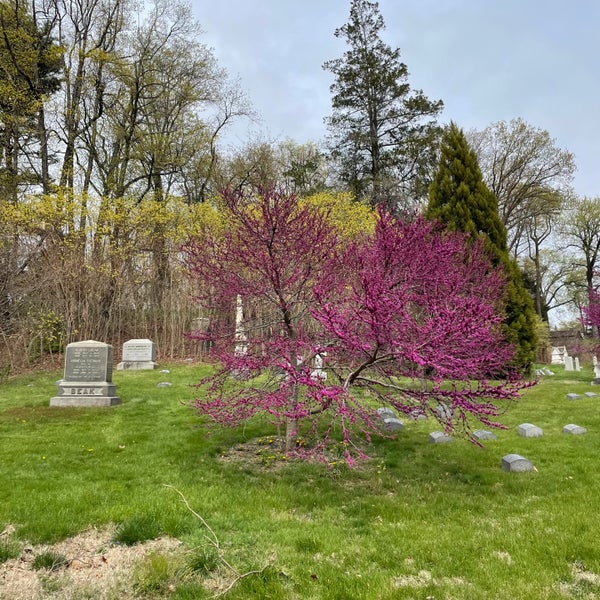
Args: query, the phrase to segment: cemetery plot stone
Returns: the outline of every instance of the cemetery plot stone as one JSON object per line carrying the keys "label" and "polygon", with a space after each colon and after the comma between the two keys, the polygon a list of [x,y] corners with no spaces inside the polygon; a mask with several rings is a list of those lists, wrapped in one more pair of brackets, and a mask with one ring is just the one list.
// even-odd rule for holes
{"label": "cemetery plot stone", "polygon": [[587,433],[587,429],[583,427],[579,426],[575,424],[569,424],[563,427],[563,433],[565,433],[575,435],[579,435]]}
{"label": "cemetery plot stone", "polygon": [[496,440],[497,436],[493,433],[489,431],[485,430],[476,430],[472,433],[473,437],[479,440]]}
{"label": "cemetery plot stone", "polygon": [[451,419],[453,417],[454,413],[453,409],[449,406],[444,404],[440,404],[439,406],[434,409],[440,419],[447,420]]}
{"label": "cemetery plot stone", "polygon": [[150,339],[132,339],[123,344],[122,362],[118,363],[117,370],[147,370],[154,369],[156,365],[156,350],[155,345]]}
{"label": "cemetery plot stone", "polygon": [[543,430],[539,427],[529,423],[524,423],[518,426],[518,432],[521,437],[531,438],[540,437],[543,435]]}
{"label": "cemetery plot stone", "polygon": [[445,433],[440,431],[436,431],[429,434],[429,439],[431,443],[448,443],[453,441],[453,438]]}
{"label": "cemetery plot stone", "polygon": [[379,417],[383,420],[387,418],[396,418],[397,414],[391,409],[387,407],[381,407],[377,409],[377,413]]}
{"label": "cemetery plot stone", "polygon": [[533,464],[527,459],[517,454],[507,454],[502,459],[502,469],[509,472],[526,472],[531,471],[535,469]]}
{"label": "cemetery plot stone", "polygon": [[567,399],[571,400],[575,400],[581,398],[581,395],[576,393],[571,393],[567,394]]}
{"label": "cemetery plot stone", "polygon": [[172,385],[172,383],[170,382],[159,382],[157,385],[157,387],[171,387]]}
{"label": "cemetery plot stone", "polygon": [[403,422],[396,418],[384,418],[383,421],[385,430],[391,432],[404,430],[404,426]]}
{"label": "cemetery plot stone", "polygon": [[64,378],[57,383],[58,395],[50,399],[50,406],[65,407],[85,407],[112,406],[121,402],[120,398],[116,396],[116,387],[112,382],[112,371],[113,349],[111,345],[91,340],[69,344],[66,349],[65,358]]}
{"label": "cemetery plot stone", "polygon": [[575,371],[573,357],[569,356],[565,356],[564,361],[565,367],[565,371]]}
{"label": "cemetery plot stone", "polygon": [[592,392],[585,392],[585,396],[588,397],[596,397],[597,395],[596,393]]}

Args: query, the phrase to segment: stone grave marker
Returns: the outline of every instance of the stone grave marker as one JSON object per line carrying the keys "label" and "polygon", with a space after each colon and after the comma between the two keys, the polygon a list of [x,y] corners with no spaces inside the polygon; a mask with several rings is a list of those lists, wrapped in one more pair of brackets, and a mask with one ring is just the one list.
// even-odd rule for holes
{"label": "stone grave marker", "polygon": [[579,435],[587,433],[587,429],[583,427],[579,426],[575,424],[569,424],[565,426],[564,426],[562,431],[565,433],[575,435]]}
{"label": "stone grave marker", "polygon": [[444,432],[436,431],[429,434],[429,441],[432,443],[448,443],[453,441],[452,437]]}
{"label": "stone grave marker", "polygon": [[584,396],[585,395],[587,397],[596,397],[597,395],[596,393],[592,392],[585,392]]}
{"label": "stone grave marker", "polygon": [[578,357],[575,357],[574,360],[574,367],[575,371],[581,371],[580,361]]}
{"label": "stone grave marker", "polygon": [[123,345],[122,362],[118,363],[117,370],[147,370],[154,369],[156,365],[156,348],[154,343],[148,339],[132,339],[127,341]]}
{"label": "stone grave marker", "polygon": [[90,340],[68,344],[65,355],[64,378],[57,382],[58,395],[50,399],[50,406],[65,407],[85,407],[112,406],[121,402],[120,398],[116,396],[116,386],[112,383],[113,355],[113,349],[111,345],[96,341]]}
{"label": "stone grave marker", "polygon": [[404,425],[402,421],[396,418],[392,417],[388,417],[383,419],[384,427],[385,430],[391,432],[400,431],[404,429]]}
{"label": "stone grave marker", "polygon": [[571,400],[575,400],[581,398],[581,395],[576,393],[568,393],[567,395],[567,399]]}
{"label": "stone grave marker", "polygon": [[454,412],[451,406],[442,403],[434,409],[439,418],[443,420],[450,420],[454,416]]}
{"label": "stone grave marker", "polygon": [[479,440],[496,440],[497,436],[493,433],[489,431],[485,430],[474,430],[472,436],[475,438]]}
{"label": "stone grave marker", "polygon": [[600,363],[598,363],[594,365],[594,371],[595,377],[593,381],[592,382],[593,385],[600,385]]}
{"label": "stone grave marker", "polygon": [[381,407],[377,409],[377,413],[379,417],[383,420],[387,418],[397,418],[397,414],[390,408],[388,407]]}
{"label": "stone grave marker", "polygon": [[574,364],[573,357],[569,356],[564,356],[565,371],[574,371]]}
{"label": "stone grave marker", "polygon": [[529,423],[524,423],[518,426],[518,432],[521,437],[532,438],[539,437],[543,436],[543,430],[539,427]]}
{"label": "stone grave marker", "polygon": [[526,472],[531,471],[535,469],[534,465],[527,459],[517,454],[507,454],[502,459],[502,469],[509,472]]}

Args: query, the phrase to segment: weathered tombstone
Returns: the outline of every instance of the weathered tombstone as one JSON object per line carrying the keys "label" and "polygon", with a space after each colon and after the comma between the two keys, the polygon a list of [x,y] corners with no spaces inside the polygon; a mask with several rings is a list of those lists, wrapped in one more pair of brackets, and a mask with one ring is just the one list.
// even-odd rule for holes
{"label": "weathered tombstone", "polygon": [[592,382],[593,385],[600,385],[600,363],[598,363],[594,365],[594,370],[595,378]]}
{"label": "weathered tombstone", "polygon": [[574,367],[575,371],[581,371],[581,369],[580,362],[578,357],[575,357],[574,360]]}
{"label": "weathered tombstone", "polygon": [[391,432],[404,430],[404,426],[403,422],[396,418],[392,417],[388,417],[383,419],[384,427],[385,430]]}
{"label": "weathered tombstone", "polygon": [[485,430],[475,430],[472,434],[473,437],[479,440],[496,440],[497,436],[493,433],[489,431]]}
{"label": "weathered tombstone", "polygon": [[440,419],[447,420],[451,419],[454,415],[454,411],[451,407],[443,403],[434,409]]}
{"label": "weathered tombstone", "polygon": [[564,426],[562,431],[565,433],[575,435],[579,435],[587,433],[587,429],[583,427],[579,426],[575,424],[569,424],[565,426]]}
{"label": "weathered tombstone", "polygon": [[521,437],[532,438],[539,437],[543,436],[543,430],[539,427],[529,423],[524,423],[518,426],[518,432]]}
{"label": "weathered tombstone", "polygon": [[427,419],[427,415],[424,409],[419,407],[416,407],[411,409],[406,413],[407,417],[408,417],[414,420],[422,420]]}
{"label": "weathered tombstone", "polygon": [[172,385],[172,383],[170,382],[159,382],[156,387],[171,387]]}
{"label": "weathered tombstone", "polygon": [[551,360],[551,364],[562,364],[562,356],[560,352],[558,347],[552,347]]}
{"label": "weathered tombstone", "polygon": [[554,372],[547,368],[543,368],[545,369],[542,369],[545,375],[550,376],[554,376],[555,374]]}
{"label": "weathered tombstone", "polygon": [[155,368],[156,350],[155,345],[150,339],[131,339],[123,344],[122,362],[117,364],[117,370],[150,370]]}
{"label": "weathered tombstone", "polygon": [[592,392],[585,392],[585,396],[588,397],[596,397],[597,395],[596,393]]}
{"label": "weathered tombstone", "polygon": [[567,399],[571,400],[575,400],[581,398],[581,395],[576,393],[568,393],[567,395]]}
{"label": "weathered tombstone", "polygon": [[431,443],[448,443],[453,441],[452,437],[444,432],[436,431],[429,434],[429,439]]}
{"label": "weathered tombstone", "polygon": [[502,469],[509,472],[526,472],[531,471],[535,469],[534,465],[527,459],[517,454],[507,454],[502,459]]}
{"label": "weathered tombstone", "polygon": [[311,378],[315,379],[319,379],[323,381],[327,380],[327,374],[325,370],[324,372],[323,365],[323,357],[326,353],[321,354],[317,353],[314,359],[314,363],[315,369],[311,373]]}
{"label": "weathered tombstone", "polygon": [[379,417],[383,420],[387,418],[395,418],[398,416],[397,415],[391,408],[387,407],[381,407],[377,409],[377,413]]}
{"label": "weathered tombstone", "polygon": [[85,407],[112,406],[121,402],[120,398],[116,396],[116,386],[112,383],[113,355],[113,346],[97,341],[89,340],[69,344],[66,349],[65,356],[64,378],[57,383],[58,395],[50,399],[50,406],[65,407]]}
{"label": "weathered tombstone", "polygon": [[569,356],[565,356],[564,361],[565,367],[565,371],[574,371],[574,366],[573,357]]}

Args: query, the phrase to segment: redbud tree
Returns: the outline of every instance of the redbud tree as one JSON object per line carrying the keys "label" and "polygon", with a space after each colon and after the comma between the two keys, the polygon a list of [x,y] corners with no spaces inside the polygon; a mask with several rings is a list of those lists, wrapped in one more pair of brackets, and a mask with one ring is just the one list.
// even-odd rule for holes
{"label": "redbud tree", "polygon": [[[432,416],[441,421],[446,431],[470,433],[472,421],[495,427],[504,402],[515,398],[525,383],[519,379],[491,380],[491,375],[506,371],[515,350],[502,339],[500,309],[504,280],[501,272],[493,268],[481,245],[466,244],[464,234],[444,232],[435,224],[419,219],[406,223],[381,210],[374,231],[350,243],[341,243],[327,213],[277,190],[268,190],[252,197],[225,191],[222,210],[226,225],[220,233],[207,232],[186,244],[185,255],[189,269],[202,291],[198,299],[210,319],[208,330],[196,336],[211,343],[211,351],[220,366],[214,375],[201,382],[203,392],[193,406],[219,423],[235,425],[258,414],[267,414],[276,425],[285,427],[285,450],[296,454],[326,457],[330,446],[342,447],[347,463],[366,456],[364,449],[373,434],[383,434],[376,409],[385,405],[411,417]],[[299,447],[298,435],[311,443]]]}

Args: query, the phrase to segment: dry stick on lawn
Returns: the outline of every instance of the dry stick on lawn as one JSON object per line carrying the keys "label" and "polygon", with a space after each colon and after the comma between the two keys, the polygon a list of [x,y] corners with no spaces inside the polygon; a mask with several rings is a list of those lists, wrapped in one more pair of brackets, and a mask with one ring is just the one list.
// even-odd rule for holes
{"label": "dry stick on lawn", "polygon": [[212,536],[212,538],[205,536],[210,543],[215,547],[218,552],[219,560],[235,574],[235,578],[226,589],[212,596],[212,598],[217,598],[225,594],[240,580],[250,575],[263,573],[264,571],[269,565],[267,565],[261,569],[247,572],[242,574],[223,558],[219,541],[215,533],[202,516],[192,509],[189,503],[182,492],[173,486],[168,484],[162,484],[167,488],[171,489],[178,493],[187,508],[208,530]]}

